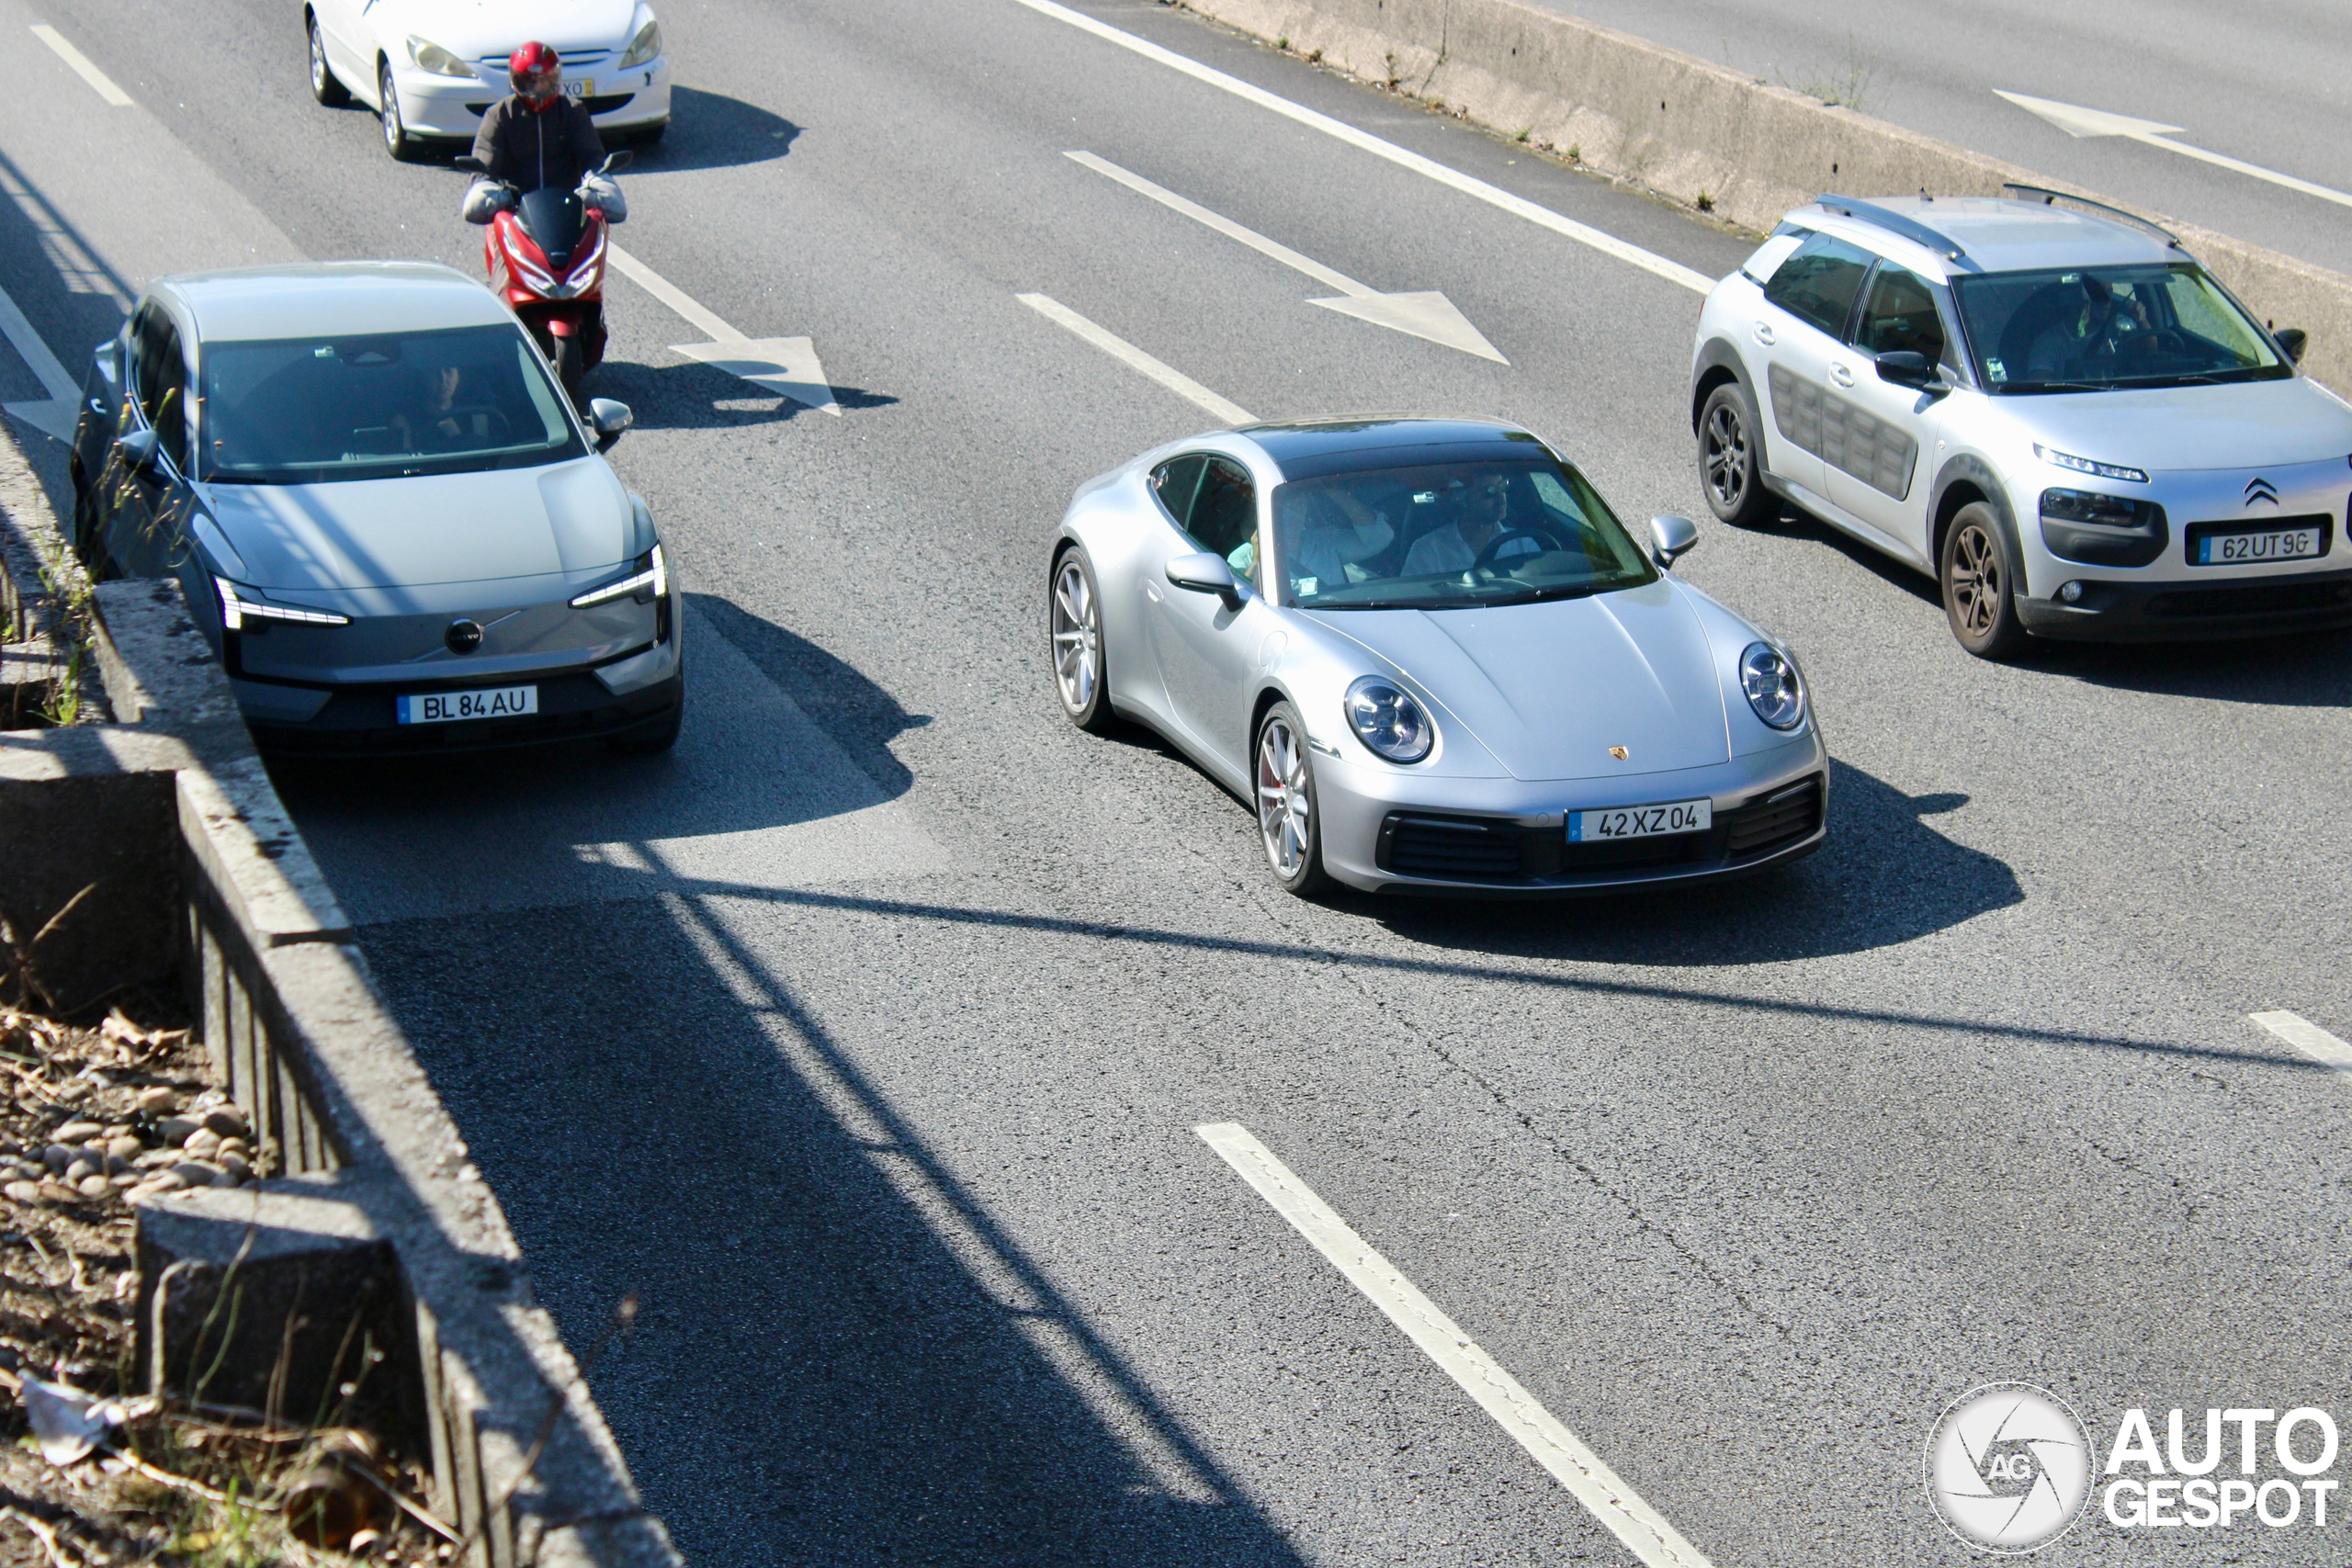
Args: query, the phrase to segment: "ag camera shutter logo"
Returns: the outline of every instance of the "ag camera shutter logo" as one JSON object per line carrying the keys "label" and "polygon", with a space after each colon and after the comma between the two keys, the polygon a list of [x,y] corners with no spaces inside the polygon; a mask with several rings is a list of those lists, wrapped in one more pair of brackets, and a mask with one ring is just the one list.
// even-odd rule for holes
{"label": "ag camera shutter logo", "polygon": [[1925,1458],[1925,1481],[1931,1503],[1947,1526],[1966,1543],[2003,1555],[2029,1554],[2058,1538],[2080,1517],[2088,1497],[2092,1461],[2087,1431],[2076,1413],[2057,1396],[2035,1385],[2007,1382],[1974,1388],[1946,1409],[1929,1438]]}

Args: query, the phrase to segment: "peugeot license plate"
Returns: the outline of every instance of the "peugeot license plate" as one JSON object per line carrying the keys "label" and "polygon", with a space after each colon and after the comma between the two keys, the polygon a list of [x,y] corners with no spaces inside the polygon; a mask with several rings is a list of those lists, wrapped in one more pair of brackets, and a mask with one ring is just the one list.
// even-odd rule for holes
{"label": "peugeot license plate", "polygon": [[1708,798],[1667,804],[1567,812],[1566,835],[1569,842],[1591,842],[1705,831],[1712,826],[1712,802]]}
{"label": "peugeot license plate", "polygon": [[2204,565],[2266,563],[2312,558],[2322,554],[2320,531],[2315,525],[2275,530],[2205,535],[2197,539],[2191,563]]}
{"label": "peugeot license plate", "polygon": [[566,94],[575,99],[586,99],[595,96],[595,84],[594,78],[570,78],[563,84]]}
{"label": "peugeot license plate", "polygon": [[535,715],[537,711],[536,685],[524,685],[515,687],[401,695],[396,698],[399,723],[403,725],[465,721]]}

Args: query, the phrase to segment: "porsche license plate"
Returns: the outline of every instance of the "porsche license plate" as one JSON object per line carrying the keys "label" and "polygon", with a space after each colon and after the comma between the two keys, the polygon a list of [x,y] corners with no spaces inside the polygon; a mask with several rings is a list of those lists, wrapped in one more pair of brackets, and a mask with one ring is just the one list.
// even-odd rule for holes
{"label": "porsche license plate", "polygon": [[2271,530],[2206,535],[2198,537],[2192,564],[2206,565],[2264,563],[2312,558],[2321,554],[2321,532],[2315,525]]}
{"label": "porsche license plate", "polygon": [[396,698],[399,723],[404,725],[465,721],[535,715],[537,711],[536,685],[524,685],[515,687],[401,695]]}
{"label": "porsche license plate", "polygon": [[1589,842],[1705,831],[1712,826],[1712,802],[1708,798],[1676,803],[1568,812],[1566,816],[1566,836],[1569,842]]}

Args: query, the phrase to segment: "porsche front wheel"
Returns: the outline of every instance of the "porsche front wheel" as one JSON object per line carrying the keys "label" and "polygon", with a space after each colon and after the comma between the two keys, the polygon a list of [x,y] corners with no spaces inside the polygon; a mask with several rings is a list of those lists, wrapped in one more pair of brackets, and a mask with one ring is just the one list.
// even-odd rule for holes
{"label": "porsche front wheel", "polygon": [[1272,705],[1260,723],[1255,751],[1254,785],[1261,837],[1273,877],[1287,891],[1303,897],[1319,892],[1329,882],[1322,863],[1319,820],[1312,767],[1304,727],[1289,702]]}
{"label": "porsche front wheel", "polygon": [[1114,723],[1106,680],[1100,597],[1091,570],[1082,551],[1075,547],[1067,549],[1055,563],[1047,610],[1049,646],[1057,691],[1066,716],[1080,728],[1092,733],[1103,733]]}

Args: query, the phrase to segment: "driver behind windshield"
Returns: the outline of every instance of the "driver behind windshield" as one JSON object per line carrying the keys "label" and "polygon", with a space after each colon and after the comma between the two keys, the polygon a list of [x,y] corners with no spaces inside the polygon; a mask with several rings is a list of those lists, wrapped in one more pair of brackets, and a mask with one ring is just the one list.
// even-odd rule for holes
{"label": "driver behind windshield", "polygon": [[[1455,494],[1455,519],[1419,537],[1408,550],[1404,565],[1405,576],[1447,575],[1469,571],[1492,542],[1516,528],[1511,476],[1492,471],[1476,477]],[[1540,553],[1543,547],[1532,537],[1522,534],[1505,542],[1495,553],[1498,560],[1510,556]]]}
{"label": "driver behind windshield", "polygon": [[2065,300],[2059,316],[2034,337],[2027,355],[2028,377],[2034,379],[2059,378],[2078,371],[2088,362],[2116,359],[2138,345],[2153,345],[2145,305],[2134,297],[2123,294],[2098,276],[2086,272],[2079,280],[2079,299]]}

